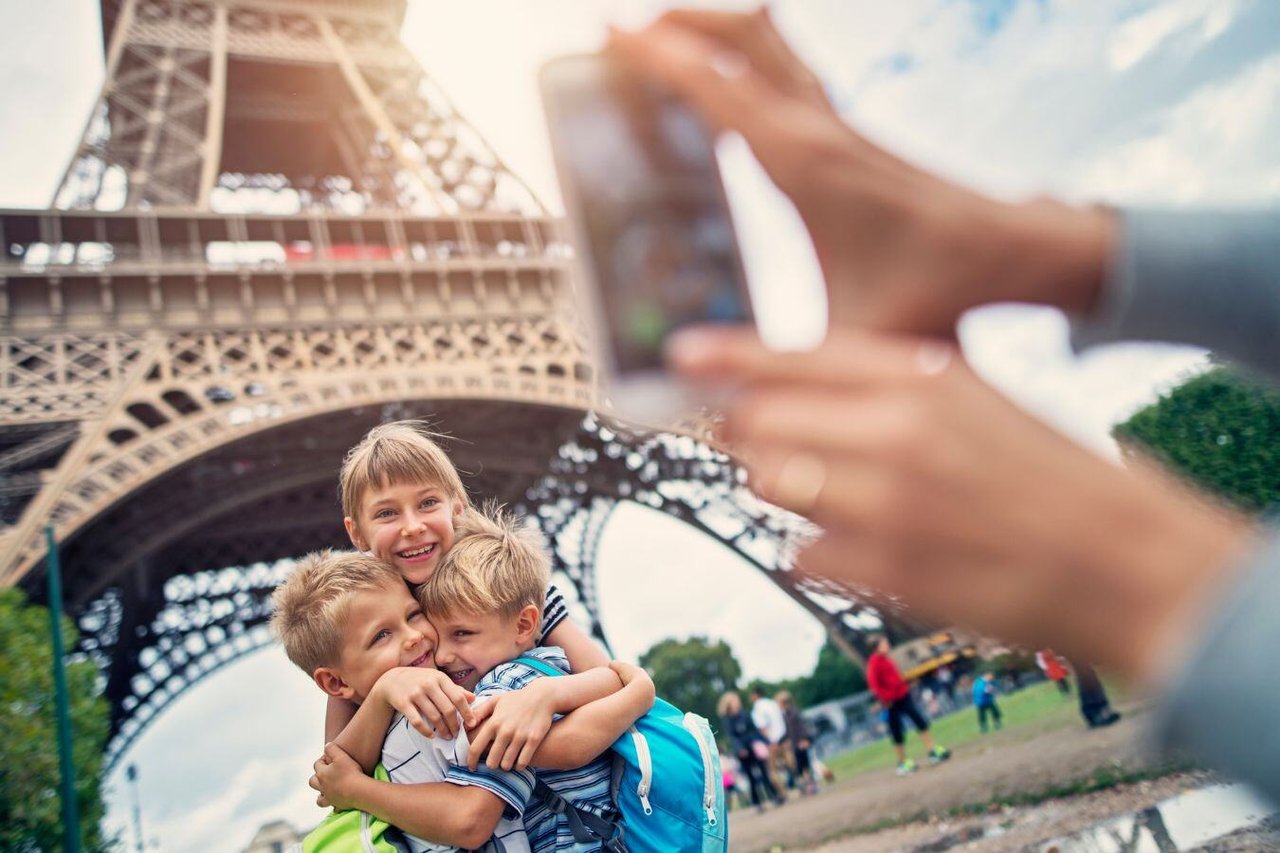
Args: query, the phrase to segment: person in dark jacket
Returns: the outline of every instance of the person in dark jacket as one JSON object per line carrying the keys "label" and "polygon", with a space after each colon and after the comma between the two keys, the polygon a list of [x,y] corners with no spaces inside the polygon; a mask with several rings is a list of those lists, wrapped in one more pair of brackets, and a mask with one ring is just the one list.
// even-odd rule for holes
{"label": "person in dark jacket", "polygon": [[810,755],[812,744],[812,732],[807,722],[800,713],[791,694],[784,690],[776,694],[775,699],[782,709],[786,727],[785,743],[789,746],[790,754],[789,768],[794,782],[804,794],[812,794],[817,792],[817,782]]}
{"label": "person in dark jacket", "polygon": [[759,811],[763,811],[765,798],[779,805],[785,802],[785,797],[779,792],[770,779],[766,763],[768,756],[768,743],[752,721],[750,715],[744,708],[741,698],[736,692],[731,691],[723,694],[719,701],[717,708],[721,721],[721,729],[749,782],[752,802]]}

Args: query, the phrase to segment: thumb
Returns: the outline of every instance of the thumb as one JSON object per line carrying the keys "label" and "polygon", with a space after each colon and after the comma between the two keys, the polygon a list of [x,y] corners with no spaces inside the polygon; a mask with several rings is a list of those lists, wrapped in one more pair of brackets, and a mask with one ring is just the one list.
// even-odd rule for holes
{"label": "thumb", "polygon": [[473,728],[479,725],[491,716],[495,707],[496,703],[492,701],[488,701],[472,707],[472,715],[473,719],[468,728]]}

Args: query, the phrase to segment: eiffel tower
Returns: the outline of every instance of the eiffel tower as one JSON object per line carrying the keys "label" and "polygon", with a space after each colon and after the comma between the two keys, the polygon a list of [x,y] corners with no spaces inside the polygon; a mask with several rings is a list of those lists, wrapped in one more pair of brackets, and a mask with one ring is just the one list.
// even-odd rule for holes
{"label": "eiffel tower", "polygon": [[267,643],[268,596],[294,556],[321,546],[345,546],[335,488],[342,453],[373,425],[397,417],[425,417],[453,437],[448,447],[474,495],[491,496],[532,514],[553,544],[557,580],[597,638],[605,639],[596,599],[595,548],[613,508],[627,500],[665,511],[729,546],[815,615],[849,654],[860,655],[859,631],[880,618],[866,600],[787,571],[803,522],[753,498],[731,458],[687,433],[636,430],[603,414],[561,226],[457,111],[398,38],[406,0],[102,0],[106,80],[49,210],[0,210],[0,583],[43,597],[43,528],[52,523],[62,552],[68,609],[82,633],[77,651],[99,663],[112,713],[110,765],[166,706],[203,677]]}

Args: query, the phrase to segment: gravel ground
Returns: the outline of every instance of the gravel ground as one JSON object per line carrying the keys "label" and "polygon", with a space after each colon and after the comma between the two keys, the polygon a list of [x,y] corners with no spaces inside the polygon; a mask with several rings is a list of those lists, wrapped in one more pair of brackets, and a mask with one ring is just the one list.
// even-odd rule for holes
{"label": "gravel ground", "polygon": [[[1092,731],[1082,725],[1038,735],[1005,730],[957,750],[951,761],[901,778],[891,770],[877,771],[829,787],[816,796],[796,799],[760,814],[749,808],[736,810],[730,816],[731,850],[741,852],[801,849],[871,853],[882,851],[992,851],[1041,849],[1045,841],[1073,834],[1116,816],[1134,812],[1182,792],[1217,781],[1203,771],[1175,773],[1090,793],[1046,800],[1035,805],[990,807],[975,814],[950,818],[938,816],[957,808],[979,809],[994,800],[1067,788],[1100,775],[1159,770],[1159,764],[1145,751],[1142,709],[1129,708],[1120,724]],[[1235,834],[1201,849],[1231,851],[1280,850],[1280,832],[1267,826]],[[921,751],[917,740],[909,735],[908,752]],[[873,831],[890,823],[902,824]]]}

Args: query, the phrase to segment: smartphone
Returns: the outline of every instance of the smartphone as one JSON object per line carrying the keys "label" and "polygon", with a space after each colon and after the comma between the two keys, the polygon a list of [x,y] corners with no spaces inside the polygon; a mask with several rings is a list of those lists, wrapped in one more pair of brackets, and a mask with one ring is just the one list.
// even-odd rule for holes
{"label": "smartphone", "polygon": [[620,415],[651,424],[666,423],[710,402],[663,369],[662,345],[673,331],[691,324],[744,324],[753,322],[750,297],[710,131],[699,117],[672,94],[632,74],[615,61],[597,54],[556,58],[541,68],[540,85],[560,184],[576,241],[577,255],[592,303],[599,362],[606,372],[606,391]]}

